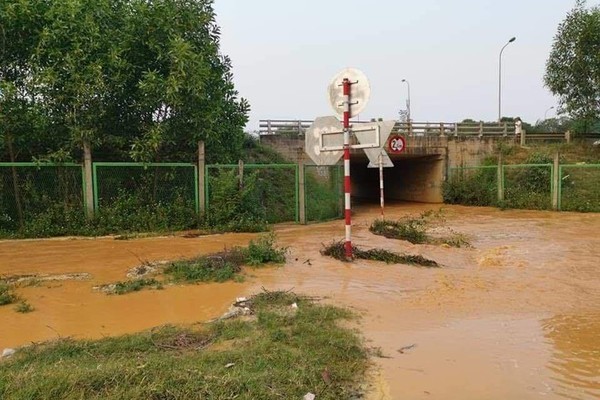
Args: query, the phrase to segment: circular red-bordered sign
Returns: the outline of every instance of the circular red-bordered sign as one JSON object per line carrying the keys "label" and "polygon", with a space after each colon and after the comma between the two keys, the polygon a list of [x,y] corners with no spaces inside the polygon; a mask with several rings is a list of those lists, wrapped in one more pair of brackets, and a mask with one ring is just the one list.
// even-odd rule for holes
{"label": "circular red-bordered sign", "polygon": [[393,154],[399,154],[403,152],[405,150],[406,146],[406,142],[404,138],[402,136],[398,135],[392,135],[389,140],[389,151]]}

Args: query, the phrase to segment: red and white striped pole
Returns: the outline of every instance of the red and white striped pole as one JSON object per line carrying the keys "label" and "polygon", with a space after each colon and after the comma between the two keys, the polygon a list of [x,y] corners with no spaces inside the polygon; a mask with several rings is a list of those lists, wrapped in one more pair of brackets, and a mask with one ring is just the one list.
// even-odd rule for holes
{"label": "red and white striped pole", "polygon": [[351,260],[353,259],[353,255],[351,239],[351,191],[350,168],[350,126],[351,104],[351,81],[344,77],[342,87],[343,85],[344,107],[343,117],[344,139],[344,177],[345,199],[345,253],[346,259]]}

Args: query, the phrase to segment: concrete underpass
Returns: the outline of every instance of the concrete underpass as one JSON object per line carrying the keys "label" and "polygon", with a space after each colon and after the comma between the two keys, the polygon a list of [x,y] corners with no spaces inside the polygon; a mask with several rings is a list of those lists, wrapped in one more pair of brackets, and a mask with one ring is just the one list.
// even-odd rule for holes
{"label": "concrete underpass", "polygon": [[[442,193],[445,159],[440,155],[417,156],[413,155],[390,155],[394,164],[394,168],[384,168],[385,201],[405,201],[431,203],[443,203]],[[359,202],[379,203],[379,168],[366,168],[370,161],[363,153],[354,153],[351,158],[352,197]]]}

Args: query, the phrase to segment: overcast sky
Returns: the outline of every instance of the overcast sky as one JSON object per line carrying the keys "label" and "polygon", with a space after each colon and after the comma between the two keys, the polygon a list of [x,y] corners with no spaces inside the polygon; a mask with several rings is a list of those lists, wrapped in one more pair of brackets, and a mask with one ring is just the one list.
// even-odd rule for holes
{"label": "overcast sky", "polygon": [[[368,76],[372,88],[371,99],[361,118],[382,117],[388,119],[397,119],[399,110],[406,107],[407,87],[400,81],[405,77],[411,84],[412,119],[419,122],[434,121],[456,122],[466,118],[496,120],[498,110],[498,60],[500,49],[514,35],[518,39],[506,48],[503,55],[503,116],[517,116],[532,122],[543,117],[548,108],[556,105],[556,101],[543,84],[545,65],[557,27],[576,0],[298,0],[215,0],[217,19],[222,31],[222,52],[232,58],[236,88],[252,105],[248,130],[257,130],[259,119],[313,119],[318,116],[331,115],[326,89],[332,77],[344,67],[357,67]],[[587,1],[592,5],[599,1]]]}

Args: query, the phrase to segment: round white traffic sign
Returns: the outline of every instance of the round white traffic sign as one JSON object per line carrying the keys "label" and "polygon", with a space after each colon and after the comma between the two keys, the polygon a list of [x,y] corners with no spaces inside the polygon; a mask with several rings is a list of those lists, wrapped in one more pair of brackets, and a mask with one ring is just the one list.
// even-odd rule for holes
{"label": "round white traffic sign", "polygon": [[352,68],[346,68],[338,73],[332,80],[328,89],[330,105],[339,118],[343,118],[344,106],[344,99],[342,83],[344,79],[349,79],[351,83],[351,117],[354,117],[363,111],[369,100],[371,91],[369,82],[365,74],[359,70]]}
{"label": "round white traffic sign", "polygon": [[406,148],[406,144],[405,140],[402,136],[398,135],[394,135],[390,137],[389,142],[389,151],[394,154],[398,154],[402,153],[405,149]]}

